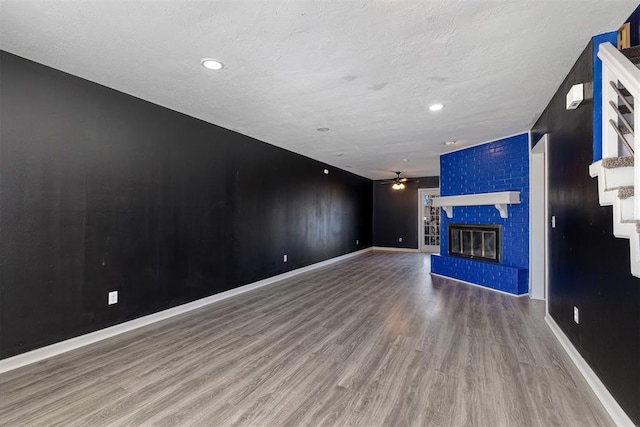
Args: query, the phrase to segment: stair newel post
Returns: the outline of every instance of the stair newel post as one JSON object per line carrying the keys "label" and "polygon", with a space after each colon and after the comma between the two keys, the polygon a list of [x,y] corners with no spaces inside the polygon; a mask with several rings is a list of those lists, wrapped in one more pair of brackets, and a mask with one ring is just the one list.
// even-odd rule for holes
{"label": "stair newel post", "polygon": [[603,60],[602,67],[602,158],[616,157],[620,155],[618,151],[618,135],[610,124],[610,119],[617,123],[617,117],[609,103],[611,101],[618,105],[618,96],[610,83],[612,81],[617,84],[618,80]]}

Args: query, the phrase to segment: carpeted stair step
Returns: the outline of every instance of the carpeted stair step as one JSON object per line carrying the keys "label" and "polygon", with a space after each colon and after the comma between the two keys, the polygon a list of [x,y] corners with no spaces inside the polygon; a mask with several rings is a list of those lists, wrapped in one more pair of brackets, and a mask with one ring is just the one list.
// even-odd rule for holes
{"label": "carpeted stair step", "polygon": [[627,89],[620,85],[617,86],[620,93],[626,98],[631,98],[631,101],[633,98],[631,94]]}
{"label": "carpeted stair step", "polygon": [[636,219],[634,215],[635,208],[634,205],[634,186],[621,186],[618,190],[619,205],[620,211],[620,221],[632,221]]}
{"label": "carpeted stair step", "polygon": [[624,55],[633,63],[637,65],[640,64],[640,46],[636,46],[625,49],[622,49],[621,52]]}
{"label": "carpeted stair step", "polygon": [[619,112],[623,114],[630,114],[632,113],[630,109],[625,105],[623,104],[621,104],[617,106]]}
{"label": "carpeted stair step", "polygon": [[631,135],[631,132],[623,125],[617,125],[619,126],[615,126],[620,132],[621,134],[626,136],[627,135]]}
{"label": "carpeted stair step", "polygon": [[632,186],[623,186],[619,188],[618,189],[618,198],[624,200],[634,196],[634,187]]}
{"label": "carpeted stair step", "polygon": [[626,223],[635,223],[636,227],[636,232],[639,233],[640,233],[640,220],[624,220],[621,222]]}
{"label": "carpeted stair step", "polygon": [[605,174],[605,185],[606,191],[616,190],[621,187],[633,185],[634,183],[634,156],[623,156],[621,157],[611,157],[602,159],[601,164]]}
{"label": "carpeted stair step", "polygon": [[634,156],[624,156],[622,157],[616,157],[604,158],[602,161],[602,167],[609,169],[619,168],[624,167],[634,167]]}

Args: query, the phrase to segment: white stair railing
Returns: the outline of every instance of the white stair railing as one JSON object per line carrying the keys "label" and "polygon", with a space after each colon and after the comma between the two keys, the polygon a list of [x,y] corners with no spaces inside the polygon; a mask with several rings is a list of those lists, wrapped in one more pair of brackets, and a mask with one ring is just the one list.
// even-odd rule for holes
{"label": "white stair railing", "polygon": [[[619,121],[619,112],[610,104],[619,105],[619,95],[613,86],[622,85],[635,100],[640,100],[640,70],[616,48],[610,43],[604,43],[599,46],[598,55],[602,62],[602,148],[603,158],[630,155],[634,155],[634,218],[640,221],[640,154],[639,145],[633,131],[623,130],[628,127],[623,125],[620,130],[616,125]],[[640,105],[633,105],[633,126],[637,127],[640,122]],[[632,152],[625,154],[629,149],[619,143],[619,137],[622,142],[626,141]]]}

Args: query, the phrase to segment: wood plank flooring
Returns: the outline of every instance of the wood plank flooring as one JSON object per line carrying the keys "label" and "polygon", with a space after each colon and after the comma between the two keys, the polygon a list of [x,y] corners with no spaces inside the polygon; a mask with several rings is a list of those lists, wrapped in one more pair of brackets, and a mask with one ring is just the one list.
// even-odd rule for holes
{"label": "wood plank flooring", "polygon": [[208,306],[202,309],[16,370],[0,375],[0,426],[130,426],[134,425],[263,426],[607,426],[614,425],[543,321],[544,303],[523,298],[516,298],[429,275],[429,255],[420,254],[373,252]]}

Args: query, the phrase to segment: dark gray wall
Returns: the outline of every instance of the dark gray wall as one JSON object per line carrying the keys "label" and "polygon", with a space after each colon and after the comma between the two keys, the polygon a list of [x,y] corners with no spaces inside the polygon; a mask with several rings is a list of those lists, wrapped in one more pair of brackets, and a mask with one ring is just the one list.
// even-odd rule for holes
{"label": "dark gray wall", "polygon": [[[597,180],[589,176],[588,168],[592,160],[593,104],[591,99],[585,100],[577,110],[565,110],[565,95],[573,84],[593,81],[593,51],[591,43],[582,54],[533,128],[534,142],[545,133],[549,133],[549,215],[556,215],[556,229],[550,229],[550,271],[549,296],[550,314],[590,365],[634,422],[640,424],[640,280],[629,273],[629,240],[614,238],[612,227],[612,208],[599,206]],[[573,306],[580,309],[580,325],[573,322]]]}
{"label": "dark gray wall", "polygon": [[[322,174],[326,165],[279,148],[0,51],[1,120],[0,125],[0,354],[3,358],[92,331],[370,246],[372,242],[371,181],[329,166],[330,175]],[[107,306],[107,292],[118,289],[121,302]],[[282,262],[286,252],[290,262]]]}
{"label": "dark gray wall", "polygon": [[[386,184],[379,181],[373,181],[373,236],[374,246],[406,248],[418,249],[418,188],[438,188],[440,178],[436,177],[428,177],[414,178],[411,182],[407,182],[405,190],[393,190],[391,184]],[[399,242],[400,237],[403,241]]]}

